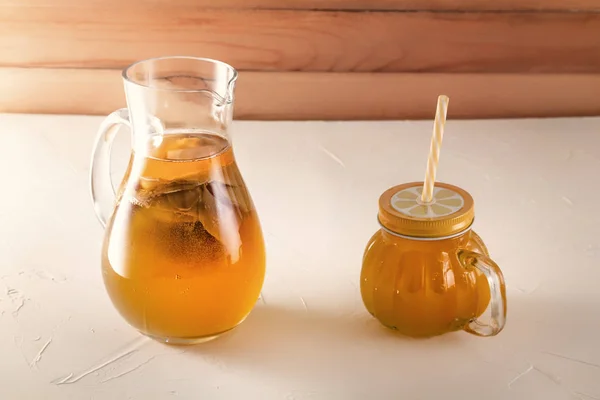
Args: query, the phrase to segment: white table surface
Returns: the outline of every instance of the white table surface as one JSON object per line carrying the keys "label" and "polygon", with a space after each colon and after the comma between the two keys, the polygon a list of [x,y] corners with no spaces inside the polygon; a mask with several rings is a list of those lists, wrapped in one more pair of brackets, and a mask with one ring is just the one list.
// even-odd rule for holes
{"label": "white table surface", "polygon": [[[362,253],[367,240],[378,228],[375,219],[379,194],[396,183],[422,179],[430,138],[431,122],[235,122],[234,145],[239,164],[258,208],[266,238],[268,261],[262,300],[241,327],[215,341],[193,347],[168,347],[141,336],[120,318],[105,293],[100,272],[100,247],[103,231],[94,214],[88,192],[89,156],[100,117],[0,115],[0,166],[2,185],[0,200],[0,399],[7,399],[381,399],[600,399],[600,118],[448,122],[438,178],[469,190],[476,200],[476,228],[505,274],[508,290],[508,318],[505,330],[495,338],[477,338],[462,331],[426,340],[402,339],[381,326],[363,308],[358,287]],[[116,176],[126,163],[128,136],[122,131],[115,150]]]}

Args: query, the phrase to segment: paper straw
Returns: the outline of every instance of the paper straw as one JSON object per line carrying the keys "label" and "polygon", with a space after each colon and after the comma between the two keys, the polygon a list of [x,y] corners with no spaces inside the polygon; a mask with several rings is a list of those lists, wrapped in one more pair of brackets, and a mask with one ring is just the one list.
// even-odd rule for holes
{"label": "paper straw", "polygon": [[436,176],[436,172],[439,160],[440,151],[443,137],[444,127],[446,120],[447,111],[449,100],[448,96],[440,95],[437,102],[437,106],[430,151],[428,159],[426,174],[423,187],[423,191],[421,197],[421,202],[426,204],[432,202],[433,196],[433,190]]}

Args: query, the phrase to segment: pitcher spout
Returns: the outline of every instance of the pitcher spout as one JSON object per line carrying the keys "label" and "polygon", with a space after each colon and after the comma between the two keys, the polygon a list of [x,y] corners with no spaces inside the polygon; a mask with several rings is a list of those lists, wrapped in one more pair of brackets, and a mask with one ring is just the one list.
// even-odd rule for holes
{"label": "pitcher spout", "polygon": [[229,139],[228,129],[233,117],[233,110],[235,86],[238,74],[234,68],[224,62],[206,58],[182,57],[155,58],[134,63],[123,71],[127,101],[135,134],[156,133],[156,125],[161,126],[161,133],[168,133],[173,130],[204,130],[216,133]]}

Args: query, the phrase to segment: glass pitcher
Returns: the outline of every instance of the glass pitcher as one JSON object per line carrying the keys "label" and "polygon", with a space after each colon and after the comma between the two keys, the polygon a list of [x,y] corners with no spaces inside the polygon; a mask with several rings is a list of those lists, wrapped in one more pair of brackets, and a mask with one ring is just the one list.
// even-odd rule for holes
{"label": "glass pitcher", "polygon": [[[506,293],[503,275],[496,263],[490,259],[488,251],[483,241],[471,228],[474,218],[474,202],[469,193],[459,187],[442,183],[435,184],[432,202],[425,204],[420,201],[423,185],[421,181],[392,187],[382,194],[379,200],[379,212],[378,217],[381,227],[370,240],[364,253],[360,284],[362,299],[368,311],[384,325],[408,336],[417,337],[433,336],[462,329],[470,333],[481,336],[492,336],[498,334],[504,327],[506,315]],[[485,312],[487,319],[481,318]]]}
{"label": "glass pitcher", "polygon": [[[223,62],[192,57],[165,57],[138,62],[122,71],[128,108],[115,111],[107,117],[99,129],[91,164],[91,192],[97,216],[106,228],[101,261],[105,287],[115,307],[128,323],[145,335],[167,343],[192,344],[211,339],[237,326],[249,314],[260,294],[265,272],[265,250],[260,223],[251,198],[237,166],[228,132],[232,119],[236,70]],[[126,173],[116,193],[111,182],[109,162],[111,144],[119,125],[127,125],[132,133],[132,152]]]}

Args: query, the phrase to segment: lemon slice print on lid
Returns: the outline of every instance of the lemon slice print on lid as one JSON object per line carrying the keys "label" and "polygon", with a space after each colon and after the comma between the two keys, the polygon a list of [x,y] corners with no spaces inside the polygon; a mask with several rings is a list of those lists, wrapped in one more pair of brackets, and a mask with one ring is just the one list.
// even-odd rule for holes
{"label": "lemon slice print on lid", "polygon": [[415,186],[401,190],[393,195],[391,199],[391,205],[396,211],[409,216],[419,218],[431,218],[442,217],[453,214],[461,209],[464,204],[464,200],[461,195],[456,192],[446,188],[435,187],[433,191],[433,198],[431,203],[427,204],[422,203],[420,199],[423,188],[419,186]]}

